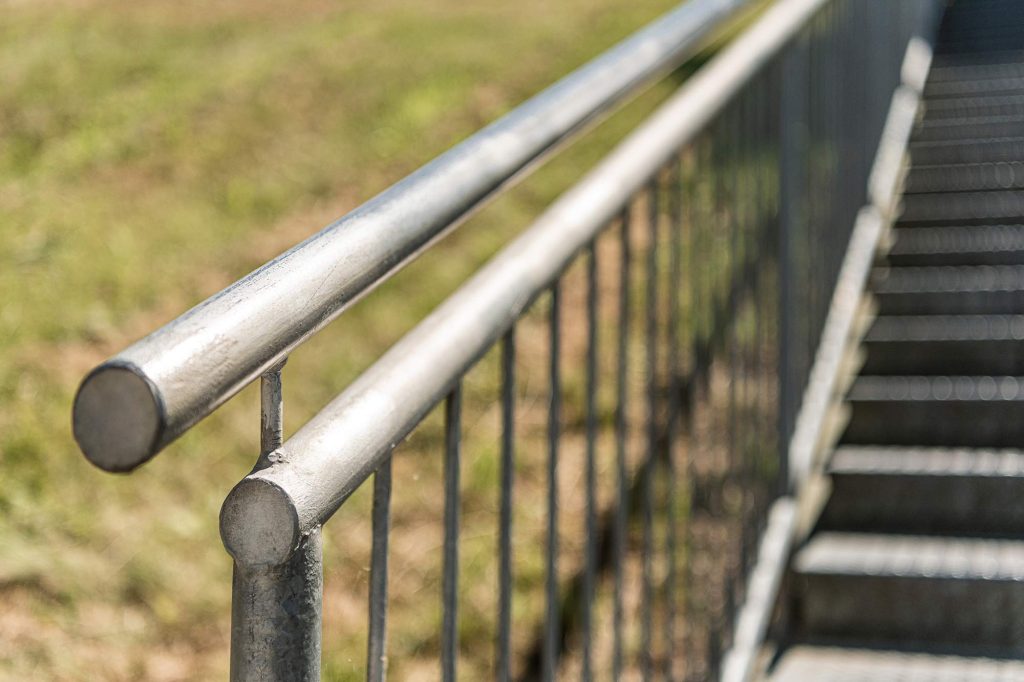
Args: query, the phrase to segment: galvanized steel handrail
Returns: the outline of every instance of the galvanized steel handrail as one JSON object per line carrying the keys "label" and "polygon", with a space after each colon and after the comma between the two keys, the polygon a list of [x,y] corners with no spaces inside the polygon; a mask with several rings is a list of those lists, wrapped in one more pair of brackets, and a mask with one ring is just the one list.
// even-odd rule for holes
{"label": "galvanized steel handrail", "polygon": [[767,61],[829,0],[788,0],[769,9],[756,25],[726,47],[600,164],[554,204],[529,229],[490,262],[278,449],[268,467],[250,474],[229,494],[222,512],[222,535],[227,549],[237,561],[245,565],[278,564],[287,561],[304,536],[325,522],[360,484],[371,475],[393,448],[452,388],[457,379],[493,345],[530,304],[593,239],[678,148],[694,138],[744,84]]}
{"label": "galvanized steel handrail", "polygon": [[[687,679],[748,678],[799,516],[793,496],[809,473],[835,391],[839,352],[849,336],[856,299],[900,178],[901,152],[913,115],[907,92],[919,93],[928,58],[914,42],[939,0],[871,4],[873,0],[779,0],[689,79],[592,170],[287,441],[283,441],[280,371],[287,353],[569,137],[692,51],[699,39],[747,1],[692,0],[337,222],[94,370],[76,397],[75,433],[87,456],[106,470],[131,470],[262,373],[261,450],[255,469],[231,491],[221,511],[221,535],[234,560],[231,679],[319,679],[323,579],[321,527],[367,478],[374,475],[366,679],[385,679],[392,451],[439,403],[445,402],[442,615],[438,639],[443,680],[457,676],[463,381],[485,354],[501,345],[501,436],[495,677],[510,681],[514,665],[511,639],[513,474],[516,464],[516,329],[532,305],[548,291],[545,613],[527,655],[515,654],[524,679],[556,679],[569,633],[579,628],[582,678],[601,657],[620,678],[634,649],[643,678],[676,677],[674,664],[683,663]],[[559,490],[558,466],[564,423],[560,352],[566,326],[560,312],[569,267],[586,260],[585,543],[577,585],[560,577]],[[600,369],[598,244],[618,239],[617,366],[614,426],[616,489],[609,507],[596,496]],[[624,579],[632,514],[641,528],[638,647],[627,646],[623,635]],[[595,650],[593,608],[602,571],[611,572],[613,653],[605,658]],[[643,338],[644,435],[631,445],[630,343]],[[665,477],[665,551],[655,548],[655,476]],[[643,323],[632,333],[632,266],[645,276]],[[713,555],[711,597],[694,588],[696,562]],[[717,528],[739,547],[699,547],[696,533]],[[634,259],[631,223],[646,222],[644,259]],[[688,582],[680,605],[685,633],[674,631],[679,574]],[[740,488],[740,509],[721,510],[727,485]],[[677,518],[674,505],[685,496],[689,514]],[[562,610],[579,600],[579,623]],[[879,35],[877,47],[859,42],[862,33]],[[664,580],[655,577],[655,560],[664,562]],[[762,539],[757,570],[749,561]],[[884,109],[896,87],[888,125]]]}
{"label": "galvanized steel handrail", "polygon": [[691,55],[706,36],[750,0],[691,0],[622,42],[337,221],[95,368],[84,380],[74,401],[73,430],[81,449],[94,464],[109,471],[130,471],[150,458],[268,369],[283,360],[287,354],[487,201],[530,170],[552,151]]}

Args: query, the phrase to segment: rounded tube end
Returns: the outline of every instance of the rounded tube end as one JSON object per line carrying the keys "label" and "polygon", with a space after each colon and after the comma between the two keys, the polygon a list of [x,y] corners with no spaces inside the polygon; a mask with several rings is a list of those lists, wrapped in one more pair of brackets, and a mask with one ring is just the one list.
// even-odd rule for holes
{"label": "rounded tube end", "polygon": [[300,543],[301,533],[298,511],[294,502],[285,490],[278,485],[258,476],[250,475],[239,483],[229,494],[221,510],[220,529],[222,540],[229,554],[241,565],[250,566],[271,564],[278,565],[288,560]]}
{"label": "rounded tube end", "polygon": [[137,367],[106,362],[92,371],[82,382],[75,397],[73,409],[72,428],[75,439],[86,458],[99,468],[112,472],[128,472],[152,458],[158,450],[165,424],[163,405],[154,386]]}

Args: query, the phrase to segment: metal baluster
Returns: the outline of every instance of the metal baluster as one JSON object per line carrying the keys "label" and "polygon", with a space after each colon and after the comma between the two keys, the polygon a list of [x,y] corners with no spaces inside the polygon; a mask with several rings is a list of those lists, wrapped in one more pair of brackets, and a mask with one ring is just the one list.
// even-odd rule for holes
{"label": "metal baluster", "polygon": [[651,680],[653,673],[653,621],[654,617],[653,582],[653,563],[654,479],[653,475],[657,454],[657,354],[656,350],[657,332],[657,261],[659,194],[658,180],[656,175],[648,187],[648,235],[649,241],[647,254],[645,303],[646,309],[645,354],[646,358],[645,379],[647,394],[647,451],[642,470],[642,502],[643,506],[642,545],[642,608],[641,618],[642,676],[644,680]]}
{"label": "metal baluster", "polygon": [[445,490],[444,525],[443,611],[442,646],[442,679],[448,682],[455,681],[458,652],[458,583],[459,561],[459,522],[461,491],[460,486],[462,383],[456,385],[447,398],[445,406],[445,453],[444,468]]}
{"label": "metal baluster", "polygon": [[[779,241],[780,235],[778,218],[779,206],[779,165],[777,161],[779,152],[780,107],[773,105],[781,95],[781,56],[772,65],[771,76],[766,89],[764,117],[765,152],[766,156],[762,169],[764,180],[762,186],[762,198],[763,208],[762,225],[768,236],[764,241],[766,258],[770,265],[763,292],[765,313],[764,366],[763,388],[765,404],[768,408],[765,415],[765,433],[769,444],[764,453],[765,458],[774,457],[777,480],[784,480],[787,474],[781,464],[781,446],[778,439],[781,408],[778,385],[781,374],[779,347],[779,328],[780,312],[778,308],[780,286],[779,277],[781,270]],[[773,496],[778,490],[777,486],[765,491]]]}
{"label": "metal baluster", "polygon": [[582,678],[587,681],[592,678],[592,609],[595,596],[597,551],[596,486],[596,451],[597,412],[596,395],[597,390],[598,298],[598,258],[596,243],[591,243],[587,263],[587,324],[588,342],[586,364],[586,536],[583,608],[583,645]]}
{"label": "metal baluster", "polygon": [[738,219],[739,193],[739,149],[738,138],[741,132],[739,121],[741,100],[732,103],[726,113],[723,131],[727,141],[724,161],[728,187],[727,224],[729,264],[726,295],[728,300],[727,323],[728,388],[727,434],[728,474],[730,478],[735,475],[739,460],[738,445],[739,441],[737,419],[738,318],[742,285],[738,283],[743,267],[740,245],[740,223]]}
{"label": "metal baluster", "polygon": [[558,459],[560,428],[560,396],[561,384],[559,367],[560,353],[560,282],[556,281],[551,288],[549,328],[549,361],[550,395],[548,422],[548,511],[545,637],[543,655],[543,680],[553,682],[556,677],[560,647],[561,630],[559,608],[558,561]]}
{"label": "metal baluster", "polygon": [[[707,268],[703,260],[704,231],[701,227],[705,220],[703,182],[707,155],[705,138],[699,138],[693,145],[694,160],[689,177],[686,226],[688,230],[688,274],[690,297],[690,313],[693,323],[690,334],[692,351],[691,376],[687,399],[688,403],[686,449],[687,455],[683,469],[688,497],[688,510],[693,510],[694,461],[697,448],[696,415],[703,355],[700,349],[706,324],[704,311],[707,290],[702,286]],[[696,674],[697,648],[695,643],[696,619],[696,607],[692,587],[693,581],[693,513],[687,515],[683,538],[685,563],[683,568],[684,576],[683,627],[684,631],[683,672],[685,680],[691,680]]]}
{"label": "metal baluster", "polygon": [[256,468],[260,469],[268,465],[267,458],[269,454],[280,447],[283,441],[283,421],[284,415],[282,373],[286,360],[283,360],[260,377],[261,404],[261,438],[260,455]]}
{"label": "metal baluster", "polygon": [[392,485],[392,460],[390,456],[375,473],[373,483],[372,522],[372,538],[370,580],[367,682],[382,682],[386,678],[387,666],[386,643],[386,629],[388,594],[388,553],[390,522],[390,505]]}
{"label": "metal baluster", "polygon": [[799,226],[801,221],[805,187],[802,174],[804,138],[807,54],[802,40],[798,39],[786,50],[781,59],[779,131],[778,288],[778,400],[779,408],[778,421],[779,483],[785,490],[790,487],[790,464],[787,451],[795,417],[797,394],[799,387],[797,371],[800,361],[795,355],[803,339],[799,337],[797,287],[798,268],[795,262]]}
{"label": "metal baluster", "polygon": [[681,407],[680,360],[679,356],[680,290],[682,285],[681,250],[682,214],[681,210],[682,178],[681,158],[677,155],[673,160],[670,184],[669,218],[670,222],[669,277],[669,314],[667,339],[669,359],[669,416],[666,461],[666,488],[667,562],[665,584],[665,665],[664,674],[667,679],[673,679],[675,655],[676,585],[678,531],[676,522],[677,488],[676,452],[679,438],[679,423]]}
{"label": "metal baluster", "polygon": [[770,94],[775,72],[771,64],[761,76],[756,100],[754,104],[754,182],[755,190],[753,240],[759,254],[759,263],[755,277],[755,328],[753,345],[754,367],[754,395],[756,427],[755,475],[757,488],[756,498],[758,522],[760,526],[762,514],[761,503],[767,500],[763,474],[765,458],[771,450],[769,446],[771,437],[770,424],[767,420],[768,405],[765,399],[766,375],[769,366],[766,360],[766,319],[768,312],[769,293],[772,289],[766,274],[770,271],[773,261],[771,249],[762,250],[763,246],[773,244],[773,240],[766,238],[771,227],[766,219],[766,185],[764,156],[768,153],[769,141],[769,126],[768,103],[772,101]]}
{"label": "metal baluster", "polygon": [[504,335],[501,353],[502,399],[501,482],[499,533],[499,605],[497,645],[497,678],[499,682],[511,682],[511,620],[512,598],[512,498],[514,478],[514,434],[515,394],[515,326]]}
{"label": "metal baluster", "polygon": [[753,176],[754,152],[754,117],[755,95],[762,76],[758,75],[742,96],[740,148],[741,189],[743,210],[740,215],[741,247],[744,252],[742,282],[743,289],[740,346],[740,419],[740,442],[741,482],[743,494],[741,517],[741,559],[739,567],[739,589],[741,595],[745,595],[747,570],[752,556],[751,545],[755,492],[752,462],[754,445],[758,443],[756,428],[756,413],[753,407],[751,386],[754,371],[750,325],[754,324],[756,334],[757,294],[752,281],[761,263],[755,264],[758,253],[752,238],[755,226],[753,202],[756,198],[756,187]]}
{"label": "metal baluster", "polygon": [[621,215],[620,248],[620,283],[618,319],[617,406],[615,427],[617,483],[614,547],[613,662],[613,679],[620,680],[624,666],[624,643],[623,639],[624,611],[624,572],[626,560],[626,536],[628,528],[629,490],[627,459],[627,431],[629,423],[627,411],[630,304],[631,256],[630,231],[630,208],[627,204]]}
{"label": "metal baluster", "polygon": [[754,89],[748,99],[748,183],[751,188],[748,215],[747,244],[757,263],[752,272],[750,304],[753,318],[752,336],[748,339],[747,352],[749,361],[747,382],[748,416],[750,423],[750,460],[748,464],[748,478],[752,491],[752,523],[756,523],[760,481],[757,475],[757,469],[764,446],[765,438],[762,428],[761,382],[762,372],[760,351],[763,309],[763,287],[762,274],[767,266],[766,259],[759,248],[764,242],[760,217],[762,182],[760,169],[763,144],[763,115],[765,86],[771,72],[766,68],[754,82]]}

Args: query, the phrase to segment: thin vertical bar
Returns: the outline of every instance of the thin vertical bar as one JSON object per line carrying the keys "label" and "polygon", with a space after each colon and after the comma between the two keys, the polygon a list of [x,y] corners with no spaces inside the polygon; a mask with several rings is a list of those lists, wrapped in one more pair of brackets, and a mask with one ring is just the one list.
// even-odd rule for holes
{"label": "thin vertical bar", "polygon": [[[739,176],[740,170],[740,148],[742,97],[741,93],[732,102],[724,114],[722,131],[726,141],[724,156],[729,202],[726,209],[727,246],[729,269],[727,296],[728,300],[724,351],[728,368],[726,429],[726,475],[734,481],[740,467],[737,398],[739,360],[738,337],[742,290],[741,276],[743,269],[740,235],[739,209],[741,205]],[[723,649],[728,646],[728,640],[732,633],[730,625],[731,609],[727,602],[715,616],[719,620],[718,633],[723,639],[718,646]],[[730,551],[724,551],[725,588],[730,591],[738,577],[738,572],[735,557]],[[731,512],[727,512],[730,527],[736,520]],[[741,498],[744,485],[740,482]]]}
{"label": "thin vertical bar", "polygon": [[386,629],[388,594],[388,551],[390,524],[390,505],[392,485],[392,460],[389,456],[374,475],[372,511],[372,535],[370,581],[367,669],[367,682],[383,682],[386,677]]}
{"label": "thin vertical bar", "polygon": [[261,435],[260,458],[257,468],[261,468],[266,465],[265,459],[272,452],[280,447],[283,441],[283,416],[284,412],[283,397],[282,372],[286,359],[261,375]]}
{"label": "thin vertical bar", "polygon": [[455,682],[458,648],[458,596],[460,488],[461,430],[461,414],[462,388],[459,382],[447,397],[445,407],[445,458],[444,469],[445,487],[443,593],[442,662],[442,679],[446,682]]}
{"label": "thin vertical bar", "polygon": [[559,367],[560,363],[560,282],[556,281],[551,288],[549,328],[549,360],[550,398],[548,420],[548,501],[546,604],[546,612],[543,655],[543,679],[552,682],[556,679],[560,645],[559,589],[558,582],[558,452],[560,429],[560,394],[561,384]]}
{"label": "thin vertical bar", "polygon": [[[699,139],[697,171],[702,206],[694,214],[694,224],[699,223],[701,227],[695,235],[695,240],[698,246],[697,250],[703,258],[702,265],[695,260],[692,264],[695,281],[694,285],[700,310],[701,343],[709,346],[713,334],[714,320],[714,313],[717,303],[717,292],[715,274],[716,268],[709,265],[715,245],[713,234],[717,232],[717,205],[718,183],[717,174],[718,154],[714,140],[714,126]],[[700,353],[704,365],[708,363],[707,351]]]}
{"label": "thin vertical bar", "polygon": [[657,260],[659,193],[657,174],[648,187],[648,240],[645,303],[646,310],[645,353],[646,358],[645,379],[647,394],[647,452],[642,473],[643,534],[642,541],[642,629],[641,636],[642,658],[642,679],[646,681],[652,679],[654,654],[653,649],[653,524],[654,520],[653,499],[653,471],[656,459],[657,437],[657,354],[656,350],[657,322]]}
{"label": "thin vertical bar", "polygon": [[511,682],[511,638],[512,566],[511,562],[512,542],[512,501],[514,477],[514,425],[515,403],[515,327],[511,327],[504,337],[501,354],[502,398],[501,484],[499,531],[499,608],[497,642],[496,677],[499,682]]}
{"label": "thin vertical bar", "polygon": [[615,429],[617,482],[614,546],[613,648],[613,679],[621,679],[624,665],[623,627],[624,623],[624,574],[626,559],[626,540],[629,500],[629,487],[627,465],[627,441],[628,417],[627,413],[631,261],[630,226],[630,208],[628,204],[623,210],[621,217],[620,246],[620,277],[617,362],[617,405]]}
{"label": "thin vertical bar", "polygon": [[[690,381],[687,398],[688,408],[686,423],[686,459],[683,467],[688,499],[688,508],[692,510],[693,499],[694,462],[697,444],[696,419],[699,379],[704,361],[700,347],[706,326],[704,309],[708,291],[701,285],[705,281],[706,263],[702,261],[704,246],[704,231],[700,227],[705,221],[703,179],[707,158],[705,137],[694,142],[692,163],[689,167],[687,193],[686,220],[688,253],[687,258],[688,269],[691,350]],[[696,609],[694,595],[691,589],[693,570],[693,551],[692,514],[688,514],[683,536],[684,550],[683,581],[683,677],[689,681],[695,677],[697,653],[695,642],[696,624]]]}
{"label": "thin vertical bar", "polygon": [[[709,238],[711,245],[709,251],[710,256],[723,242],[726,259],[721,267],[721,276],[712,279],[714,296],[711,311],[711,324],[709,328],[715,330],[715,312],[728,305],[728,295],[733,263],[727,258],[731,255],[728,246],[729,235],[724,215],[724,206],[728,205],[726,190],[725,173],[727,146],[724,141],[728,132],[724,127],[729,113],[726,107],[712,123],[708,137],[710,148],[711,162],[709,167],[713,174],[712,224],[715,228]],[[712,272],[719,268],[709,268]]]}
{"label": "thin vertical bar", "polygon": [[766,226],[763,221],[763,195],[764,191],[763,158],[766,140],[765,127],[765,108],[769,100],[766,94],[772,75],[772,65],[768,64],[758,79],[752,109],[751,179],[754,188],[751,215],[751,244],[758,256],[756,269],[753,274],[752,301],[754,308],[754,331],[751,349],[753,368],[752,392],[754,428],[755,460],[754,472],[758,489],[754,499],[759,501],[762,490],[758,474],[768,438],[764,432],[764,406],[761,399],[764,380],[763,343],[765,290],[764,273],[771,267],[772,259],[770,253],[763,252],[762,247],[769,242],[765,238]]}
{"label": "thin vertical bar", "polygon": [[795,352],[800,341],[797,336],[798,323],[794,258],[798,226],[802,216],[803,190],[801,167],[803,160],[802,149],[804,145],[805,98],[806,54],[802,41],[798,38],[786,50],[781,59],[779,139],[778,278],[779,295],[777,304],[778,388],[777,446],[779,453],[779,482],[784,491],[791,487],[788,453],[789,440],[795,416],[797,358]]}
{"label": "thin vertical bar", "polygon": [[[760,501],[764,501],[765,491],[762,471],[765,458],[772,451],[770,447],[772,440],[771,423],[768,419],[769,405],[765,400],[767,383],[766,376],[769,366],[767,356],[767,344],[770,283],[766,279],[774,261],[773,254],[769,248],[759,260],[755,282],[756,302],[755,358],[755,380],[757,427],[757,470]],[[754,225],[754,238],[756,247],[760,250],[765,245],[774,244],[774,240],[769,239],[771,226],[765,219],[767,213],[766,200],[766,189],[767,185],[765,155],[770,153],[770,124],[771,118],[769,106],[777,66],[772,62],[761,77],[755,109],[754,180],[755,184]],[[760,525],[762,509],[759,505],[758,512]]]}
{"label": "thin vertical bar", "polygon": [[597,555],[596,482],[597,381],[598,315],[598,258],[596,243],[591,243],[587,263],[587,327],[588,341],[586,361],[586,551],[584,576],[582,680],[592,679],[592,615],[595,592]]}
{"label": "thin vertical bar", "polygon": [[669,302],[668,345],[670,378],[669,383],[670,397],[667,453],[666,458],[666,479],[667,571],[665,581],[665,679],[674,679],[675,642],[677,551],[676,507],[677,503],[675,454],[678,443],[681,400],[679,345],[680,289],[682,285],[681,261],[682,235],[682,177],[681,158],[677,155],[673,162],[670,186],[669,216],[670,222],[669,277]]}
{"label": "thin vertical bar", "polygon": [[737,284],[743,267],[739,245],[740,229],[737,214],[739,188],[739,147],[741,100],[736,99],[725,112],[723,129],[727,148],[724,154],[727,177],[729,202],[727,209],[728,250],[730,263],[726,294],[729,306],[727,324],[728,388],[727,445],[729,473],[734,475],[738,460],[737,407],[738,331],[738,316],[742,286]]}
{"label": "thin vertical bar", "polygon": [[740,512],[740,558],[737,574],[738,583],[737,587],[741,600],[745,594],[745,578],[749,564],[753,517],[753,501],[755,494],[751,463],[752,445],[756,440],[754,413],[750,398],[751,381],[753,372],[749,326],[752,319],[756,322],[757,309],[755,292],[752,286],[753,256],[756,252],[751,240],[753,228],[752,209],[755,187],[751,173],[753,141],[754,136],[752,131],[754,99],[760,77],[754,77],[740,97],[738,159],[741,211],[739,215],[739,247],[743,253],[740,279],[743,293],[738,312],[738,319],[739,407],[737,430],[739,438],[739,479],[741,483]]}

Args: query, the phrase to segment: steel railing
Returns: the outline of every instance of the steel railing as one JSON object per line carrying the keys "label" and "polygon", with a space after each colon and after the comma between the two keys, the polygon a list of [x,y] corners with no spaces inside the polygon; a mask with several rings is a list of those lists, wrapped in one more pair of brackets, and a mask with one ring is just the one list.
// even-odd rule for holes
{"label": "steel railing", "polygon": [[246,385],[284,359],[286,355],[480,206],[566,141],[692,55],[704,37],[750,0],[699,0],[682,6],[565,78],[334,223],[96,368],[84,381],[75,400],[73,427],[76,439],[86,456],[98,466],[111,471],[128,471],[146,461]]}
{"label": "steel railing", "polygon": [[[347,216],[98,367],[83,382],[74,405],[74,433],[87,457],[102,468],[121,472],[140,465],[259,375],[262,379],[261,452],[255,469],[230,492],[221,514],[222,539],[234,560],[231,666],[233,679],[312,679],[319,678],[323,581],[321,527],[372,474],[374,480],[367,641],[367,679],[386,676],[390,517],[394,450],[439,404],[444,404],[443,549],[438,655],[443,679],[454,679],[460,659],[458,619],[464,378],[498,347],[500,425],[493,666],[496,678],[549,679],[566,674],[708,679],[718,677],[723,652],[735,644],[734,623],[772,506],[809,471],[831,385],[811,390],[829,335],[835,336],[834,293],[862,207],[895,186],[899,178],[870,176],[908,44],[935,24],[936,0],[779,0],[714,57],[600,163],[301,429],[283,440],[281,368],[288,353],[575,132],[691,55],[699,41],[745,2],[694,0],[629,39]],[[514,584],[513,519],[517,501],[514,493],[516,464],[542,455],[546,484],[542,533],[545,581],[524,593]],[[546,339],[546,438],[523,437],[517,421],[517,370],[533,361],[517,350],[517,338]],[[582,499],[581,546],[566,552],[566,520],[559,515],[569,493]],[[516,623],[526,644],[513,643],[512,603],[529,598],[544,602],[535,622]],[[569,440],[579,438],[581,491],[559,483]],[[583,335],[582,349],[565,351],[567,334]],[[579,369],[582,396],[563,385]],[[598,643],[599,619],[610,624],[611,637]],[[790,467],[791,441],[802,448]]]}

